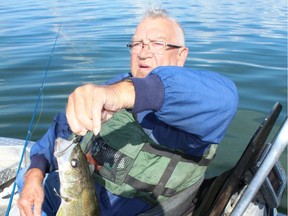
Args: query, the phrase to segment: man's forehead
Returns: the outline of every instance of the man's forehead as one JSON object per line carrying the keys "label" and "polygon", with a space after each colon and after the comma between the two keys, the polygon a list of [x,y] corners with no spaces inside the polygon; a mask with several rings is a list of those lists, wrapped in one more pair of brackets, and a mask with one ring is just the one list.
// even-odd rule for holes
{"label": "man's forehead", "polygon": [[172,35],[174,32],[172,24],[169,20],[161,19],[150,19],[148,18],[139,23],[135,31],[135,33],[133,37],[133,40],[140,40],[145,39],[156,40],[154,39],[161,40],[165,40],[170,39]]}
{"label": "man's forehead", "polygon": [[165,41],[170,38],[166,37],[168,36],[161,35],[153,34],[151,35],[145,35],[144,37],[140,35],[134,35],[132,39],[135,41],[140,41],[144,39],[146,39],[152,41],[154,40]]}

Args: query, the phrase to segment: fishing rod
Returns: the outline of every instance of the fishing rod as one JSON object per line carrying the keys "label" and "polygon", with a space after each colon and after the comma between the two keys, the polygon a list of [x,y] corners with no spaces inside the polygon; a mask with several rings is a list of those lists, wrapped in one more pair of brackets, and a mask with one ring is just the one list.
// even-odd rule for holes
{"label": "fishing rod", "polygon": [[[31,135],[31,131],[34,121],[37,111],[41,96],[43,94],[44,86],[46,79],[48,71],[54,52],[58,38],[60,33],[61,27],[62,25],[60,24],[54,43],[48,62],[45,71],[44,76],[42,80],[42,84],[41,84],[36,102],[33,113],[30,123],[27,133],[24,145],[21,156],[19,164],[16,172],[16,176],[18,175],[19,171],[20,171],[24,156],[25,156],[26,148],[30,139]],[[9,216],[9,214],[14,196],[16,186],[16,182],[14,181],[13,187],[11,193],[5,216]]]}

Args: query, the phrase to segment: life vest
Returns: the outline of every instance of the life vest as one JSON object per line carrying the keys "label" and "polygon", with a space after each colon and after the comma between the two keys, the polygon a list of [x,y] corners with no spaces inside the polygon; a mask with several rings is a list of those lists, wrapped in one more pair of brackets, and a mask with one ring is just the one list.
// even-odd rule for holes
{"label": "life vest", "polygon": [[94,179],[100,184],[112,193],[118,195],[128,198],[138,197],[151,204],[155,204],[161,202],[194,184],[202,178],[209,162],[213,159],[216,151],[217,145],[212,144],[202,157],[194,157],[185,155],[180,152],[169,149],[152,141],[139,124],[133,117],[131,113],[125,110],[123,110],[114,114],[112,118],[103,124],[99,135],[95,136],[90,132],[84,137],[81,146],[84,152],[91,156],[91,162],[95,167],[93,174]]}

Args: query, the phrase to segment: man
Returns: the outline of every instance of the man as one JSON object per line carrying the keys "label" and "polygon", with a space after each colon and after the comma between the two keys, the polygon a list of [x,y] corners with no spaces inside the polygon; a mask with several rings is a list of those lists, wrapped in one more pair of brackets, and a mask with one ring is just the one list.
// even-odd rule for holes
{"label": "man", "polygon": [[[183,67],[189,51],[185,46],[183,29],[174,19],[170,18],[164,10],[153,10],[148,12],[136,29],[131,42],[127,45],[131,54],[131,74],[124,75],[120,78],[101,86],[90,84],[77,88],[69,97],[66,113],[67,120],[63,114],[57,115],[48,131],[31,149],[31,164],[26,174],[23,189],[18,176],[18,183],[21,193],[18,203],[21,215],[33,215],[31,206],[34,206],[34,215],[41,215],[41,206],[48,215],[55,214],[59,205],[52,188],[59,188],[59,181],[54,171],[57,167],[57,163],[53,155],[55,137],[68,138],[71,133],[70,129],[76,134],[84,136],[88,131],[92,131],[96,135],[100,133],[101,142],[105,142],[105,150],[94,152],[96,160],[102,157],[101,166],[107,164],[109,158],[104,157],[108,150],[113,152],[113,160],[120,154],[125,160],[132,159],[132,163],[120,183],[116,179],[109,179],[110,173],[106,176],[99,170],[96,181],[97,193],[102,215],[137,215],[152,209],[153,216],[153,207],[172,199],[181,191],[192,190],[194,196],[202,181],[206,167],[215,154],[215,145],[220,142],[237,110],[238,97],[235,85],[228,79],[216,73],[211,72],[190,70]],[[127,147],[127,156],[120,150],[119,144],[127,139],[132,143],[121,146],[125,151]],[[45,200],[42,184],[46,173],[50,173],[45,184]],[[111,166],[116,168],[120,166],[121,161],[114,161]],[[130,155],[140,146],[135,155]]]}

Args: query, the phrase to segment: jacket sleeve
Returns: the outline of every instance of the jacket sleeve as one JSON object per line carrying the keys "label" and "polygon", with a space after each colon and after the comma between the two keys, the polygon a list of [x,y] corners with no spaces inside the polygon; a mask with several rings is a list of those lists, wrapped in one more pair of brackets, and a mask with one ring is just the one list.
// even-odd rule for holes
{"label": "jacket sleeve", "polygon": [[144,78],[132,78],[136,93],[135,105],[132,111],[135,113],[140,113],[146,110],[152,110],[155,115],[162,125],[166,124],[162,131],[157,131],[163,135],[168,134],[169,130],[174,129],[192,136],[196,139],[202,142],[219,143],[223,137],[227,129],[237,110],[238,102],[238,96],[235,84],[227,78],[217,73],[206,71],[201,71],[191,70],[186,68],[173,66],[159,67],[155,69],[148,75]]}
{"label": "jacket sleeve", "polygon": [[52,171],[57,169],[57,162],[55,157],[54,156],[54,146],[55,140],[57,137],[61,137],[65,139],[68,139],[72,132],[71,131],[67,122],[67,121],[66,117],[64,113],[58,113],[54,118],[53,122],[47,131],[41,139],[39,140],[31,147],[30,156],[31,163],[29,169],[33,168],[37,168],[41,169],[43,173],[51,172]]}

